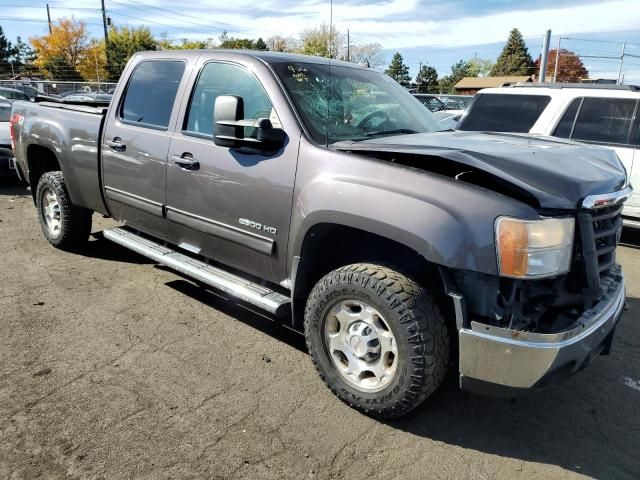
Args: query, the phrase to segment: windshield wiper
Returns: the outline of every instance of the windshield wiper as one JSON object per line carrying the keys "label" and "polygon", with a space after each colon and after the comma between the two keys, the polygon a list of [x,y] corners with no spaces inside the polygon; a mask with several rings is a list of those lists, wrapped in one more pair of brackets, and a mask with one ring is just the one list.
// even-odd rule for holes
{"label": "windshield wiper", "polygon": [[411,129],[401,128],[402,129],[384,130],[368,132],[364,133],[364,136],[369,137],[381,135],[389,135],[412,134],[420,133]]}

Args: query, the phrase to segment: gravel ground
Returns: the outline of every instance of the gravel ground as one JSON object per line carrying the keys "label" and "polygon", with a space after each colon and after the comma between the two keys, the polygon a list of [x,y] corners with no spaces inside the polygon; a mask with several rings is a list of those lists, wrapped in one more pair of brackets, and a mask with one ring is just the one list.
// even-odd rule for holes
{"label": "gravel ground", "polygon": [[[626,270],[630,311],[623,318],[611,356],[598,358],[591,367],[553,388],[512,402],[459,393],[453,373],[441,390],[412,415],[403,420],[381,423],[359,414],[338,401],[319,380],[307,355],[301,336],[199,288],[177,275],[96,236],[80,255],[55,251],[41,235],[30,196],[23,189],[4,182],[0,192],[0,479],[168,479],[399,478],[511,479],[591,477],[617,479],[640,478],[640,236],[627,236],[618,256]],[[100,231],[111,223],[94,215],[94,232]]]}

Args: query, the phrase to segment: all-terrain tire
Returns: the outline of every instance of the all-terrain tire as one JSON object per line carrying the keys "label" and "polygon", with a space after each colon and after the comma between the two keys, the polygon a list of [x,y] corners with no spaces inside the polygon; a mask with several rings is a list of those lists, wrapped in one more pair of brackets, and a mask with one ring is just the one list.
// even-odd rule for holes
{"label": "all-terrain tire", "polygon": [[[37,187],[35,198],[39,221],[44,235],[50,244],[62,250],[74,250],[86,243],[91,233],[92,211],[73,204],[68,193],[64,179],[61,171],[52,171],[44,173],[40,178]],[[55,229],[48,223],[46,211],[47,199],[51,199],[51,192],[55,197],[56,205],[54,209]]]}
{"label": "all-terrain tire", "polygon": [[[389,267],[372,264],[352,264],[332,271],[320,280],[310,293],[306,306],[304,328],[307,345],[314,364],[320,376],[335,395],[354,408],[374,418],[386,419],[401,416],[414,409],[436,390],[444,379],[449,361],[449,336],[446,321],[432,295],[412,279]],[[339,372],[327,346],[325,331],[325,323],[333,308],[346,299],[354,299],[370,305],[380,313],[394,336],[397,347],[397,364],[392,378],[382,390],[372,392],[357,388]]]}

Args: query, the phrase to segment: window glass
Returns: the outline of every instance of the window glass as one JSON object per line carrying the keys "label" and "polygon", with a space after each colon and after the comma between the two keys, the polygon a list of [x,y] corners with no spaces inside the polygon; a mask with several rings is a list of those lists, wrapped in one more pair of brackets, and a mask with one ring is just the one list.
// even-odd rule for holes
{"label": "window glass", "polygon": [[568,139],[570,137],[576,115],[582,99],[580,98],[575,98],[570,104],[557,126],[552,136]]}
{"label": "window glass", "polygon": [[458,127],[459,130],[476,131],[507,132],[528,133],[540,116],[550,101],[550,96],[534,95],[504,94],[478,94],[476,99]]}
{"label": "window glass", "polygon": [[185,67],[184,61],[162,61],[147,61],[140,64],[134,72],[129,82],[121,109],[120,115],[123,120],[167,129],[178,89]]}
{"label": "window glass", "polygon": [[11,117],[12,108],[11,104],[4,101],[0,103],[0,122],[9,122]]}
{"label": "window glass", "polygon": [[591,98],[584,98],[573,132],[572,139],[615,144],[627,144],[628,136],[636,103],[635,99]]}
{"label": "window glass", "polygon": [[[192,95],[184,128],[184,131],[212,137],[214,128],[213,119],[214,105],[217,97],[221,95],[231,95],[243,97],[244,106],[244,119],[250,119],[269,118],[274,128],[281,128],[279,120],[265,91],[255,76],[242,67],[224,63],[208,63],[203,67]],[[257,129],[250,127],[245,127],[245,137],[254,138],[257,133]]]}
{"label": "window glass", "polygon": [[430,112],[404,88],[388,76],[366,69],[308,63],[291,63],[285,62],[272,65],[283,83],[313,140],[320,144],[330,144],[340,141],[359,141],[376,137],[428,132],[443,130],[442,124],[434,118]]}

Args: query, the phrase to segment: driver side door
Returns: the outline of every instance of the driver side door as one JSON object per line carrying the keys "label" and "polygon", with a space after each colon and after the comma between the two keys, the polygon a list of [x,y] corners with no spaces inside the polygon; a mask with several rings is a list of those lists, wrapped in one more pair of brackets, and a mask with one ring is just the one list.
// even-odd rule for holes
{"label": "driver side door", "polygon": [[213,109],[216,98],[221,95],[232,95],[244,98],[244,119],[270,118],[274,128],[281,128],[278,116],[269,97],[257,77],[242,65],[210,60],[203,65],[194,84],[181,126],[173,137],[169,149],[167,169],[167,213],[172,241],[183,248],[252,274],[278,283],[286,278],[286,253],[299,139],[286,137],[284,144],[277,152],[268,154],[214,145]]}

